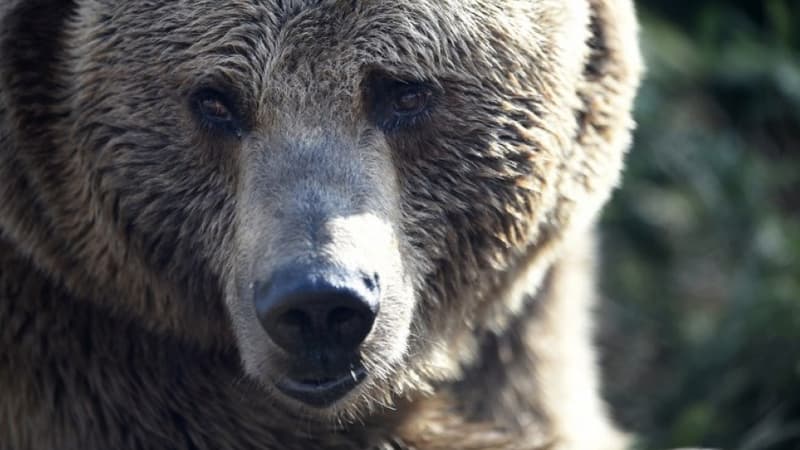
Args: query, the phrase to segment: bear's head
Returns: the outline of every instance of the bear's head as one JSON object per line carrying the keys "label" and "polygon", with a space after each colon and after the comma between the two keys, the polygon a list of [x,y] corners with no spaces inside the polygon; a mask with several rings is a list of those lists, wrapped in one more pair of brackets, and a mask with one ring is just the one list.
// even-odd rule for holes
{"label": "bear's head", "polygon": [[[18,210],[11,234],[34,243],[32,257],[43,269],[58,276],[76,296],[100,303],[114,314],[134,317],[149,330],[205,347],[238,351],[246,373],[289,411],[322,420],[354,418],[397,397],[454,377],[475,352],[477,334],[501,330],[536,286],[566,236],[584,229],[616,183],[628,134],[628,110],[635,74],[613,60],[606,41],[626,49],[620,37],[602,27],[583,1],[446,0],[372,1],[251,0],[172,2],[82,0],[67,15],[51,60],[40,61],[39,94],[18,92],[10,109],[20,124],[34,124],[20,127],[20,138],[43,143],[20,169],[40,187],[31,211]],[[12,51],[21,66],[32,55]]]}

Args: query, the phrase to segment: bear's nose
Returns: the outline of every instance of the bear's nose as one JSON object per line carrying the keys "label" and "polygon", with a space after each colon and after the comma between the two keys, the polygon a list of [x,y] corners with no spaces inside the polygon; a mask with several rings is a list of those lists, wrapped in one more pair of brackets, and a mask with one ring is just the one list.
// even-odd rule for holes
{"label": "bear's nose", "polygon": [[367,275],[363,272],[294,265],[275,271],[268,282],[256,284],[254,300],[258,317],[263,327],[275,344],[287,352],[299,355],[318,355],[324,353],[344,354],[352,352],[364,341],[373,326],[379,307],[380,288],[377,274]]}

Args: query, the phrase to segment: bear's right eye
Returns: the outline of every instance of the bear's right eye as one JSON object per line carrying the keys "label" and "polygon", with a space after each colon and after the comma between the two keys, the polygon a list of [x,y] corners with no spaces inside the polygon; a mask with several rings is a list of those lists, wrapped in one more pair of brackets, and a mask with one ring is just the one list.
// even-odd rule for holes
{"label": "bear's right eye", "polygon": [[214,89],[205,88],[199,90],[192,95],[192,108],[203,126],[214,131],[222,131],[241,137],[241,124],[230,101],[226,95]]}

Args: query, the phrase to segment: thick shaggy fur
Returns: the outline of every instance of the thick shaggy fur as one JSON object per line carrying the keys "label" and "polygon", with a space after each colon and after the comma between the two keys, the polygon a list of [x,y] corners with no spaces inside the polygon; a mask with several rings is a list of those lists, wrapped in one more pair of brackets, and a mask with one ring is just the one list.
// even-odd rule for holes
{"label": "thick shaggy fur", "polygon": [[[640,71],[633,7],[629,0],[407,0],[240,0],[214,1],[6,0],[0,6],[0,449],[366,449],[620,449],[626,440],[610,423],[599,395],[592,342],[593,256],[592,222],[619,178],[631,128],[630,110]],[[379,316],[360,353],[369,376],[355,392],[325,411],[314,411],[283,398],[270,387],[287,360],[260,329],[252,307],[252,285],[289,260],[312,257],[376,268],[385,289]],[[425,116],[403,129],[376,125],[370,106],[370,80],[377,76],[424,82],[436,90],[435,101]],[[199,123],[188,99],[200,85],[231,92],[241,120],[237,133],[225,136]]]}

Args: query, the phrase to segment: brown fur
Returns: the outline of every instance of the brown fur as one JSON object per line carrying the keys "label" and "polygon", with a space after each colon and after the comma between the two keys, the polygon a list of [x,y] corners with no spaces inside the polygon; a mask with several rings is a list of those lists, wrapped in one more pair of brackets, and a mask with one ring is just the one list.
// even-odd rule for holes
{"label": "brown fur", "polygon": [[[619,178],[631,128],[630,109],[640,70],[632,5],[628,0],[451,0],[437,1],[253,0],[207,1],[9,0],[0,9],[0,449],[107,448],[156,449],[619,449],[625,441],[610,423],[599,395],[592,344],[592,222]],[[323,412],[292,403],[269,387],[288,363],[259,326],[252,305],[252,285],[288,261],[322,258],[332,264],[372,266],[385,286],[379,317],[360,351],[370,376],[350,395]],[[379,130],[370,120],[368,84],[375,74],[429,82],[438,94],[429,116],[406,131]],[[234,93],[243,128],[237,136],[219,136],[198,125],[186,98],[205,84]]]}

